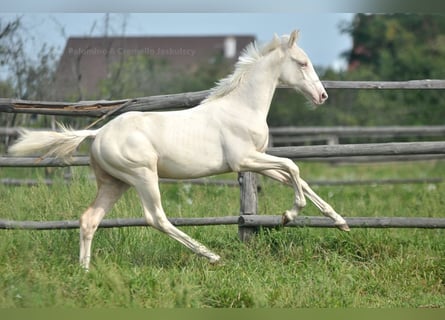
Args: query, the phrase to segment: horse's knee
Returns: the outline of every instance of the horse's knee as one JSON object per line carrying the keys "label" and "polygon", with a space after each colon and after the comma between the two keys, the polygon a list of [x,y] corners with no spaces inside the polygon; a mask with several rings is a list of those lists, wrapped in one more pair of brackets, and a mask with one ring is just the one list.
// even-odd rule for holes
{"label": "horse's knee", "polygon": [[92,214],[91,209],[89,209],[81,216],[80,221],[80,228],[81,234],[84,239],[91,239],[99,224],[99,220]]}

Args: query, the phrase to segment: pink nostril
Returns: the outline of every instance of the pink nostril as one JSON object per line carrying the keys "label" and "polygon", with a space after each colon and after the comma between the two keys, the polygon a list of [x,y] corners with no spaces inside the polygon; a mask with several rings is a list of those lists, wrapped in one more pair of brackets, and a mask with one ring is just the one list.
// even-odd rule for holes
{"label": "pink nostril", "polygon": [[328,98],[328,94],[325,92],[324,91],[321,95],[321,98],[323,101],[327,99]]}

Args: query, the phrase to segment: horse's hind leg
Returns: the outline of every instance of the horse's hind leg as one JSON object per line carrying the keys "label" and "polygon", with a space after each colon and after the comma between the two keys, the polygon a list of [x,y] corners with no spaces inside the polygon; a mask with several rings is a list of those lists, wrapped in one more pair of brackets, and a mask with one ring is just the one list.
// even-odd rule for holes
{"label": "horse's hind leg", "polygon": [[218,261],[221,258],[203,245],[175,227],[167,218],[161,204],[161,198],[159,189],[157,173],[146,168],[140,168],[135,170],[132,178],[135,178],[134,185],[142,201],[144,211],[148,224],[183,244],[194,252],[207,258],[213,263]]}
{"label": "horse's hind leg", "polygon": [[92,203],[82,215],[80,219],[80,256],[79,258],[81,266],[88,271],[90,260],[92,239],[97,228],[104,216],[112,207],[129,187],[127,184],[109,175],[95,163],[93,157],[91,160],[91,165],[95,172],[97,183],[98,191],[95,199]]}
{"label": "horse's hind leg", "polygon": [[[343,217],[336,213],[334,209],[311,189],[307,182],[300,178],[300,182],[303,190],[307,198],[311,200],[317,208],[321,211],[323,215],[332,219],[338,228],[344,231],[349,231],[349,227]],[[272,178],[283,183],[291,184],[291,180],[290,176],[287,172],[280,170],[265,170],[259,173]],[[284,214],[283,216],[283,223],[290,221]]]}
{"label": "horse's hind leg", "polygon": [[347,223],[342,216],[341,216],[326,202],[317,194],[312,190],[306,181],[301,180],[302,186],[305,194],[314,204],[326,217],[331,218],[339,229],[343,231],[351,231]]}

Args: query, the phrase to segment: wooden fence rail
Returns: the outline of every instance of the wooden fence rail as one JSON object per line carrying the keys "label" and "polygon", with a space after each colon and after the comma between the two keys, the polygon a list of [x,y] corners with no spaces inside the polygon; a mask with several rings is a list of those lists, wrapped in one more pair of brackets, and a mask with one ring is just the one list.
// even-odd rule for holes
{"label": "wooden fence rail", "polygon": [[268,149],[267,152],[272,155],[294,159],[325,157],[342,157],[361,156],[404,155],[427,154],[445,154],[445,142],[439,141],[441,142],[413,142],[391,143],[354,144],[340,145],[299,146],[293,147],[277,147]]}
{"label": "wooden fence rail", "polygon": [[[300,146],[292,147],[281,147],[269,148],[266,152],[272,155],[294,159],[315,158],[343,157],[366,156],[392,156],[415,155],[428,155],[445,154],[445,142],[440,141],[436,142],[412,142],[390,143],[357,144],[339,145]],[[0,167],[46,167],[51,166],[55,167],[76,166],[84,166],[89,164],[89,156],[76,156],[68,163],[62,161],[51,157],[42,159],[37,157],[6,157],[4,156],[0,158]]]}
{"label": "wooden fence rail", "polygon": [[326,80],[322,81],[323,85],[328,89],[394,89],[445,89],[445,80],[429,79],[425,79],[423,80],[395,81],[332,81]]}
{"label": "wooden fence rail", "polygon": [[101,117],[111,112],[115,115],[130,111],[156,111],[183,108],[189,108],[197,105],[209,94],[209,90],[196,92],[163,95],[119,100],[101,100],[93,101],[67,102],[39,101],[33,101],[14,99],[0,99],[0,112],[13,113],[26,113],[30,114],[78,116]]}
{"label": "wooden fence rail", "polygon": [[[364,185],[385,185],[408,184],[435,184],[445,181],[441,178],[416,178],[396,179],[373,179],[347,180],[307,180],[307,183],[312,186],[336,186],[343,185],[341,186]],[[227,179],[211,179],[204,178],[200,179],[183,179],[179,180],[175,179],[160,179],[159,182],[163,184],[171,184],[181,182],[185,184],[208,186],[216,186],[239,187],[239,183],[234,179],[233,180]],[[52,179],[29,179],[7,178],[0,178],[0,184],[8,186],[25,186],[52,185],[56,182]],[[71,182],[70,178],[66,178],[63,180],[66,184]],[[256,189],[261,190],[261,185],[258,185]],[[94,181],[94,175],[89,178]]]}
{"label": "wooden fence rail", "polygon": [[[176,226],[198,226],[221,225],[236,225],[247,228],[258,227],[282,227],[282,215],[255,215],[230,216],[203,218],[169,218],[169,221]],[[426,229],[439,228],[445,228],[445,218],[425,218],[403,217],[346,217],[345,219],[351,228],[422,228]],[[0,229],[42,230],[50,230],[75,229],[79,228],[79,220],[47,221],[16,221],[0,219]],[[283,227],[303,227],[334,228],[335,226],[332,220],[324,217],[301,216]],[[100,223],[99,228],[136,227],[147,227],[148,225],[144,218],[125,218],[121,219],[105,219]]]}
{"label": "wooden fence rail", "polygon": [[[290,126],[286,127],[271,127],[269,130],[269,146],[280,146],[306,144],[312,144],[315,142],[321,142],[324,144],[337,144],[347,142],[352,142],[357,143],[357,140],[370,142],[371,138],[374,143],[376,139],[402,139],[411,138],[409,139],[441,138],[445,138],[445,126],[380,126],[374,127],[352,126],[316,127],[306,126],[308,127],[297,127]],[[0,127],[0,136],[2,131]]]}
{"label": "wooden fence rail", "polygon": [[[310,126],[296,127],[292,126],[282,127],[273,127],[269,128],[269,132],[273,137],[293,135],[333,135],[341,137],[373,136],[394,137],[433,136],[445,136],[445,125],[437,125],[435,126],[372,126],[368,127],[360,126],[322,126],[324,127],[316,126],[317,127]],[[1,133],[1,127],[0,129],[0,135]]]}
{"label": "wooden fence rail", "polygon": [[[274,141],[281,142],[280,138],[283,139],[287,137],[291,139],[296,136],[301,137],[304,139],[310,137],[318,137],[335,136],[339,138],[350,137],[382,137],[386,138],[409,137],[445,137],[445,125],[437,125],[435,126],[378,126],[374,127],[354,126],[334,126],[330,127],[324,126],[312,126],[296,127],[292,126],[274,127],[269,128],[269,132]],[[0,127],[0,136],[4,136],[17,137],[21,129],[17,127]],[[42,129],[38,128],[32,130],[51,130],[50,128]]]}
{"label": "wooden fence rail", "polygon": [[[33,101],[14,99],[0,99],[0,112],[54,115],[101,117],[110,113],[116,115],[130,111],[145,111],[164,110],[193,107],[200,103],[210,93],[210,89],[203,91],[154,96],[129,99],[115,100],[105,100],[73,102]],[[445,89],[445,80],[436,80],[426,79],[424,80],[398,81],[322,81],[325,87],[329,89],[438,89]]]}

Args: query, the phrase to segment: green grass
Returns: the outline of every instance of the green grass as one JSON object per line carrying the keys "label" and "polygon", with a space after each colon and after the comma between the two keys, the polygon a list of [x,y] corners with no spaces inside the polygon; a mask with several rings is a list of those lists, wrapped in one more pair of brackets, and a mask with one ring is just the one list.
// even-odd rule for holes
{"label": "green grass", "polygon": [[[100,229],[94,240],[91,272],[85,273],[78,266],[78,230],[42,231],[0,230],[0,307],[308,307],[445,307],[445,243],[443,230],[397,229],[353,229],[349,234],[332,229],[290,228],[262,230],[249,245],[237,241],[237,226],[214,226],[210,227],[182,227],[183,230],[223,257],[223,264],[211,265],[168,237],[150,228]],[[344,216],[418,216],[445,217],[445,183],[431,184],[336,186],[313,187],[317,192]],[[48,220],[77,219],[95,195],[95,183],[86,178],[88,171],[84,168],[74,168],[74,182],[64,185],[60,178],[54,186],[16,187],[0,186],[0,218],[19,220]],[[162,186],[164,208],[171,217],[188,217],[237,215],[239,211],[238,188],[177,184]],[[444,177],[445,161],[418,163],[330,166],[325,164],[305,163],[300,164],[302,174],[307,180]],[[279,214],[292,205],[292,190],[269,180],[261,179],[262,189],[259,206],[260,214]],[[142,217],[142,211],[135,192],[130,190],[107,217]],[[309,203],[302,215],[320,215],[315,207]],[[14,170],[1,171],[0,177],[14,176]],[[41,172],[33,170],[32,175],[41,176]]]}

